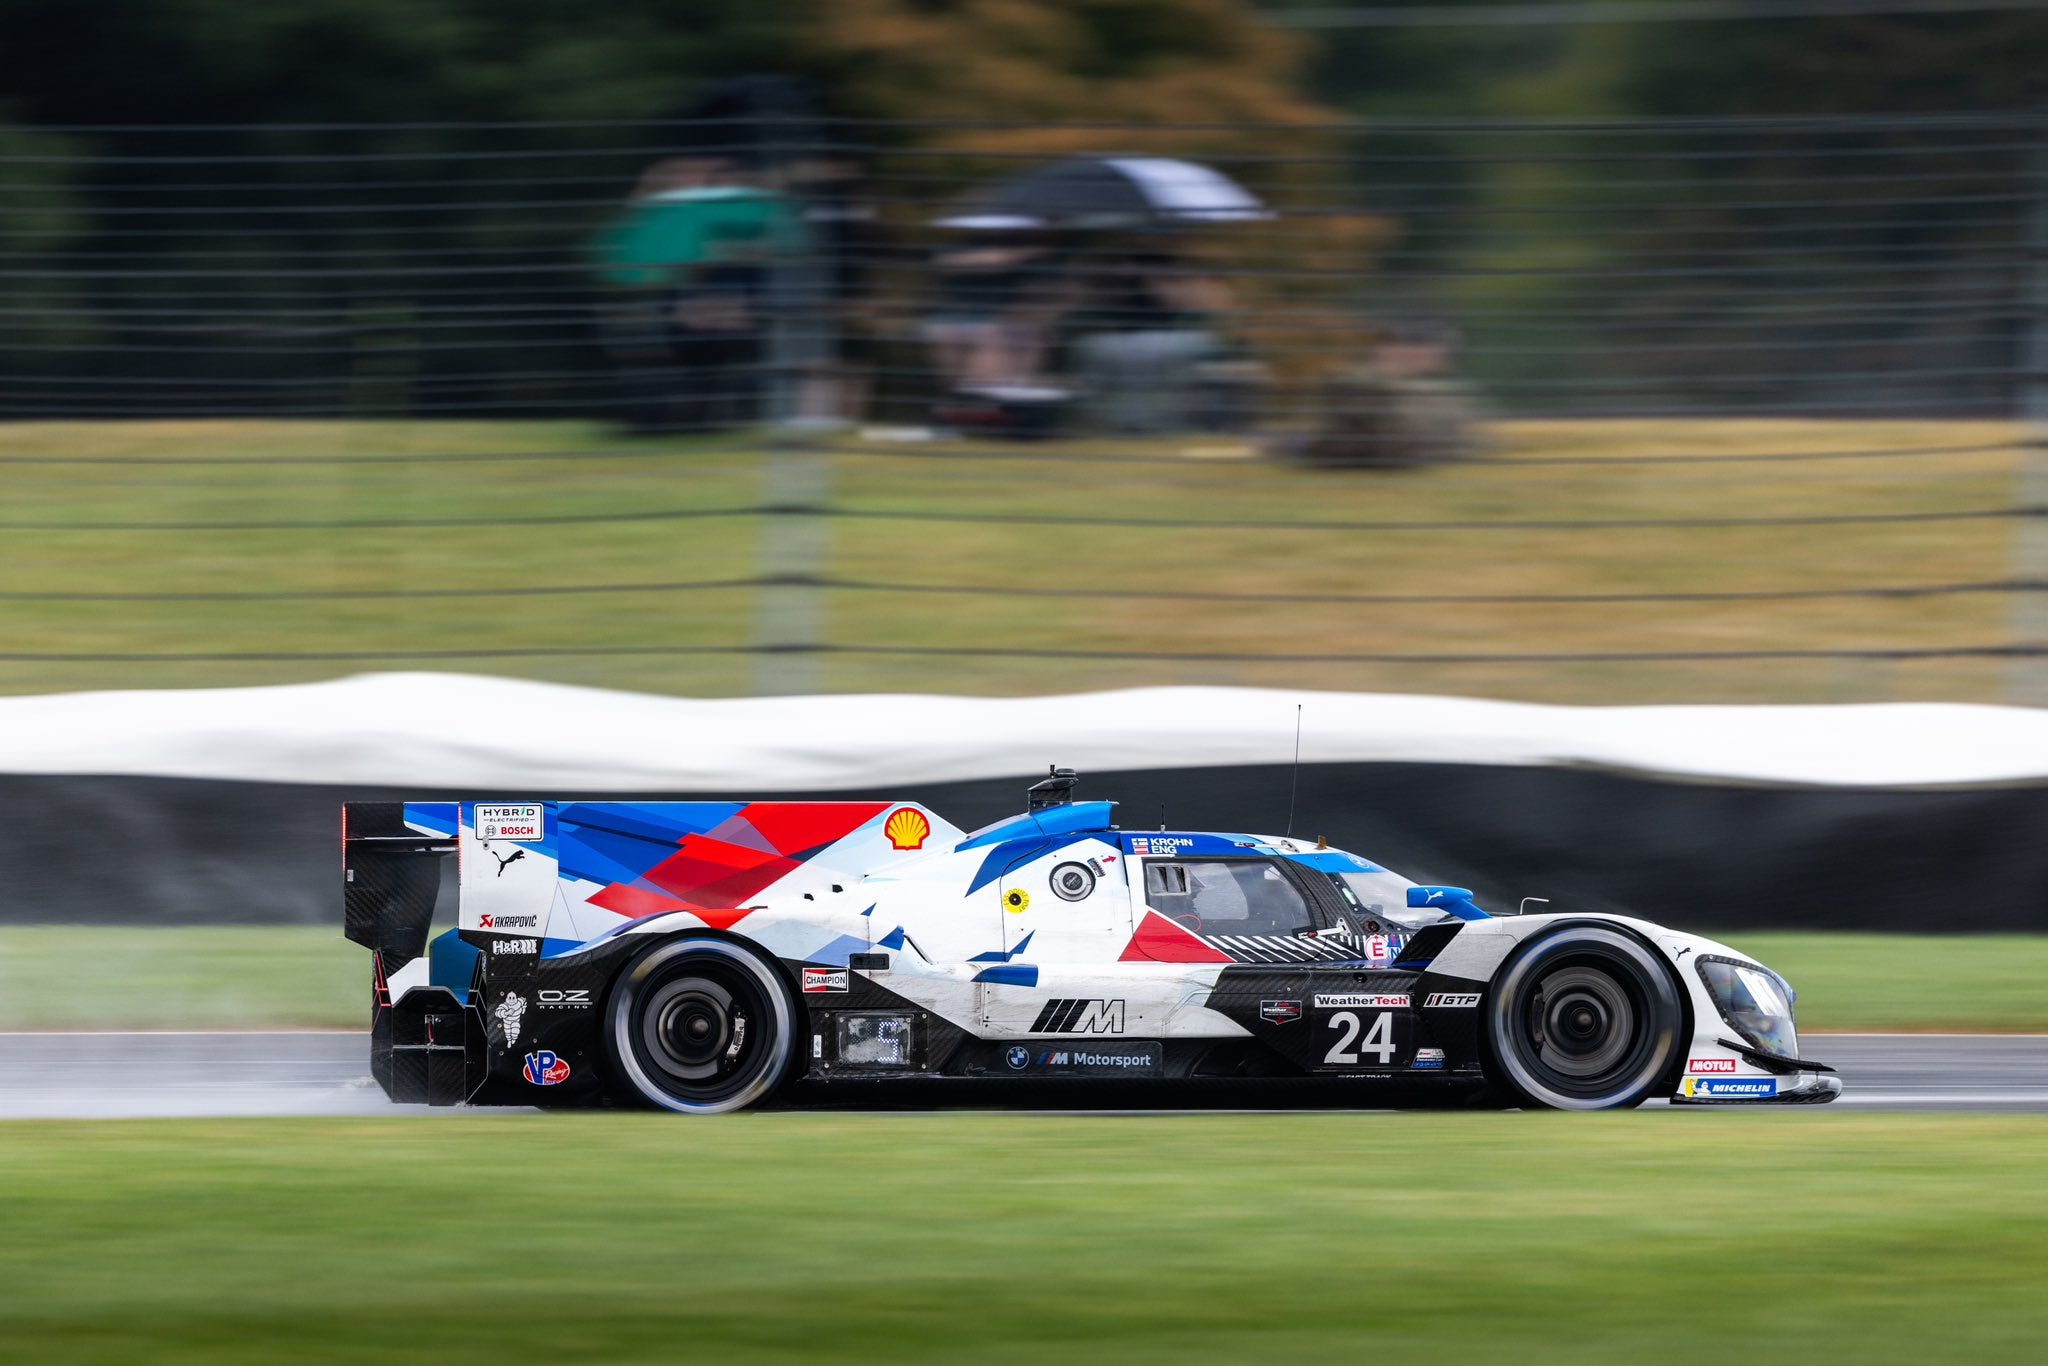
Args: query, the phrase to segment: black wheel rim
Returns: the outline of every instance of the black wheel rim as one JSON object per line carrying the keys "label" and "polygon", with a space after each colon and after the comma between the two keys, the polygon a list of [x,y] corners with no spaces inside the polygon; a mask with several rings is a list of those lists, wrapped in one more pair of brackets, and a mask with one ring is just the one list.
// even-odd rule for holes
{"label": "black wheel rim", "polygon": [[775,1060],[773,1007],[760,982],[744,969],[715,960],[691,959],[677,964],[641,987],[629,1038],[634,1055],[651,1080],[665,1092],[692,1105],[712,1105],[750,1087]]}
{"label": "black wheel rim", "polygon": [[1616,1075],[1617,1064],[1625,1063],[1638,1037],[1639,1008],[1620,982],[1606,972],[1588,966],[1571,966],[1546,974],[1530,997],[1525,1019],[1535,1059],[1551,1073],[1584,1084],[1598,1085]]}

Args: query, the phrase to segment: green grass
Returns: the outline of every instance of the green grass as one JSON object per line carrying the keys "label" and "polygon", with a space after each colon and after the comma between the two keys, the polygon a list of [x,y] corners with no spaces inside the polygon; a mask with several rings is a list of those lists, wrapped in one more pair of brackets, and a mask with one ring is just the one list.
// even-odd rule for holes
{"label": "green grass", "polygon": [[1714,935],[1783,973],[1799,993],[1798,1012],[1801,1029],[1842,1032],[2048,1032],[2048,935],[1910,935],[1761,931]]}
{"label": "green grass", "polygon": [[[1608,420],[1498,423],[1490,462],[1402,473],[1314,472],[1254,458],[1245,444],[1204,440],[968,446],[957,455],[843,439],[822,454],[817,485],[797,488],[772,476],[757,437],[636,442],[586,423],[152,421],[0,424],[0,634],[12,654],[742,647],[755,643],[760,594],[742,587],[533,597],[102,602],[8,594],[346,592],[745,579],[769,568],[760,518],[575,524],[176,532],[147,523],[516,517],[825,502],[845,511],[969,514],[967,523],[847,517],[821,523],[828,572],[895,588],[824,593],[824,636],[838,645],[1246,653],[1251,662],[836,655],[816,661],[818,689],[1023,694],[1166,682],[1475,694],[1570,702],[1678,701],[2000,700],[2006,666],[1997,660],[1427,664],[1260,662],[1258,655],[1938,647],[2006,644],[2011,626],[1997,594],[1684,603],[1381,602],[1321,605],[916,592],[903,584],[1272,594],[1495,595],[1864,587],[2009,579],[2017,519],[1787,527],[1450,529],[1426,534],[1029,525],[1019,515],[1293,521],[1738,517],[1958,511],[2010,504],[2020,450],[2012,423],[1784,420]],[[106,662],[0,658],[0,692],[300,682],[368,668],[444,667],[696,696],[747,692],[757,680],[746,656],[654,654],[450,660]],[[1626,463],[1638,455],[1781,456],[1844,451],[1933,451],[1879,459],[1660,464]],[[445,458],[514,450],[545,459],[479,463]]]}
{"label": "green grass", "polygon": [[703,1123],[640,1115],[409,1115],[358,1121],[24,1123],[0,1128],[0,1337],[14,1361],[261,1362],[319,1360],[967,1362],[1397,1361],[1412,1362],[2037,1362],[2048,1335],[2048,1122],[2041,1118],[1667,1112],[1629,1115],[753,1115]]}
{"label": "green grass", "polygon": [[0,927],[0,1030],[343,1028],[368,1028],[370,955],[332,929],[300,926],[133,928],[50,925]]}
{"label": "green grass", "polygon": [[[314,927],[220,927],[172,929],[34,926],[0,928],[0,1029],[362,1027],[367,1017],[368,955],[332,930]],[[1799,991],[1800,1027],[1816,1031],[1942,1031],[2026,1032],[2048,1030],[2048,936],[2000,935],[1948,937],[1759,931],[1716,935],[1785,973]],[[1938,959],[1938,972],[1914,965]]]}

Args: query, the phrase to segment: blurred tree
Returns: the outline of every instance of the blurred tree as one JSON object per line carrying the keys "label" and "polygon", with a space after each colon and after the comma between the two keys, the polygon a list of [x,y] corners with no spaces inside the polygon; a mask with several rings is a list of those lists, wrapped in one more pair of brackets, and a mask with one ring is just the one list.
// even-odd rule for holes
{"label": "blurred tree", "polygon": [[[821,74],[842,96],[847,113],[875,117],[989,123],[1041,123],[1306,125],[1329,119],[1329,111],[1300,93],[1296,74],[1306,44],[1268,25],[1242,0],[836,0],[818,7],[808,31]],[[1101,135],[1079,130],[962,129],[939,132],[939,141],[986,150],[1015,148],[1044,151],[1098,146]]]}

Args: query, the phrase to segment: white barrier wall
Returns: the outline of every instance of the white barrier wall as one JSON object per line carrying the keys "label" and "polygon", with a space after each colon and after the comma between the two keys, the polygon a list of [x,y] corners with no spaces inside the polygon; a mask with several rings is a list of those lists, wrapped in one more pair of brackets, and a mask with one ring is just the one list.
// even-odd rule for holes
{"label": "white barrier wall", "polygon": [[634,694],[482,676],[407,673],[366,675],[300,686],[0,698],[0,773],[138,775],[281,783],[632,791],[831,791],[1031,774],[1054,762],[1089,772],[1284,764],[1292,757],[1298,704],[1303,762],[1588,767],[1612,772],[1727,782],[1901,788],[2048,781],[2048,710],[1968,705],[1566,707],[1464,698],[1217,688],[1159,688],[1035,698],[974,698],[904,695],[699,700]]}

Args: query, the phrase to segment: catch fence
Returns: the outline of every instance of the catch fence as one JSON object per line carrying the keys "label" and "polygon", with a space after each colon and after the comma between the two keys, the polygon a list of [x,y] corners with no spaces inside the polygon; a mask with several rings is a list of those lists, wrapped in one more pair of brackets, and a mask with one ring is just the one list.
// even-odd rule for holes
{"label": "catch fence", "polygon": [[1014,126],[776,118],[693,122],[0,129],[1,685],[11,689],[277,680],[424,661],[687,692],[840,688],[1031,690],[1157,680],[1503,692],[1560,699],[1994,697],[2034,700],[2048,642],[2048,478],[2032,425],[2048,411],[2048,169],[2040,114],[1545,121],[1422,119],[1273,127]]}

